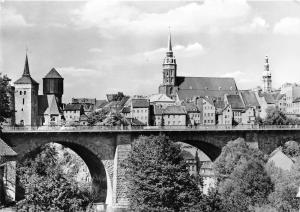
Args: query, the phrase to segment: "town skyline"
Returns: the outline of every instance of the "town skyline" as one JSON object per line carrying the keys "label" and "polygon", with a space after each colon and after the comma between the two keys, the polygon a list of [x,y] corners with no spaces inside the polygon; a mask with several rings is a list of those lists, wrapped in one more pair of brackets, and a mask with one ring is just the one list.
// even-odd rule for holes
{"label": "town skyline", "polygon": [[[170,24],[173,41],[174,51],[178,66],[178,76],[213,77],[233,77],[236,81],[239,89],[249,89],[262,85],[262,77],[265,54],[269,56],[274,88],[278,88],[285,82],[298,83],[300,62],[297,57],[300,53],[300,43],[299,39],[300,27],[297,22],[300,18],[298,12],[300,7],[297,2],[262,2],[238,1],[187,2],[152,3],[146,2],[134,2],[98,3],[94,1],[69,3],[65,2],[49,2],[45,4],[38,2],[6,2],[1,4],[3,13],[7,14],[6,18],[1,22],[1,40],[3,44],[1,50],[1,69],[14,81],[21,76],[24,65],[26,45],[29,49],[28,53],[30,70],[33,78],[42,84],[42,79],[54,66],[65,79],[65,86],[64,101],[68,101],[73,97],[102,98],[108,93],[113,93],[121,91],[129,95],[158,93],[157,87],[161,84],[162,63],[167,47],[168,28]],[[183,15],[184,21],[179,21],[173,13],[184,14],[192,8],[198,12],[205,9],[210,11],[196,17],[196,21],[187,22],[185,27],[179,23],[192,20],[187,15]],[[148,23],[147,15],[155,15],[163,20],[160,25],[153,16],[151,24],[143,28],[140,24]],[[111,21],[112,25],[106,27],[100,26],[105,18]],[[100,10],[115,8],[108,14],[97,15]],[[26,4],[35,10],[33,14],[26,11]],[[117,22],[121,19],[128,21],[127,28],[123,26],[127,23]],[[127,13],[123,14],[117,13],[121,7]],[[218,15],[215,8],[221,10],[223,15]],[[280,11],[275,14],[274,10],[279,7]],[[135,16],[137,21],[130,21]],[[76,31],[77,35],[71,35]],[[51,32],[51,36],[45,37]],[[201,23],[196,24],[201,19]],[[284,33],[280,30],[285,29]]]}

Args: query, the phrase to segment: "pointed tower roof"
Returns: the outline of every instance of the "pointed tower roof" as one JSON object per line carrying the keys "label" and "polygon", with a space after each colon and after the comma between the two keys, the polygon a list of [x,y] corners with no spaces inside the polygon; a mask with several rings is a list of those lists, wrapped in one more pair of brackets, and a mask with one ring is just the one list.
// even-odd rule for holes
{"label": "pointed tower roof", "polygon": [[168,44],[168,51],[171,52],[172,52],[172,44],[171,37],[171,33],[169,33]]}
{"label": "pointed tower roof", "polygon": [[26,55],[24,69],[23,74],[21,78],[14,82],[14,84],[29,84],[38,85],[38,83],[33,79],[31,77],[29,69],[29,66],[27,54]]}
{"label": "pointed tower roof", "polygon": [[29,68],[28,59],[27,52],[26,54],[25,64],[24,67],[23,76],[30,76]]}
{"label": "pointed tower roof", "polygon": [[44,77],[44,79],[47,78],[53,78],[51,79],[55,78],[59,78],[63,79],[61,75],[59,74],[55,68],[52,68],[48,74]]}

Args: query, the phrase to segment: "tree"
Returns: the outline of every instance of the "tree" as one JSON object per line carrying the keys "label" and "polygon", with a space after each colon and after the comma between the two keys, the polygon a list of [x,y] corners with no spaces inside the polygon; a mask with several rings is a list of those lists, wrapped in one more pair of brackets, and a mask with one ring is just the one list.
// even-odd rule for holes
{"label": "tree", "polygon": [[54,147],[50,145],[46,145],[27,155],[19,164],[17,169],[17,173],[20,177],[20,181],[24,188],[25,192],[24,199],[18,203],[18,211],[26,211],[30,210],[41,211],[47,211],[51,210],[60,211],[60,210],[67,211],[77,211],[83,209],[85,209],[91,200],[89,191],[80,189],[78,185],[74,180],[72,175],[65,174],[58,162],[58,153]]}
{"label": "tree", "polygon": [[273,187],[270,177],[267,174],[262,163],[257,160],[242,160],[237,166],[228,178],[223,182],[219,183],[219,190],[223,204],[223,207],[228,211],[236,212],[243,211],[249,211],[252,206],[258,205],[260,206],[268,203],[268,194],[272,191]]}
{"label": "tree", "polygon": [[281,212],[288,211],[298,211],[299,209],[299,199],[295,196],[298,192],[299,187],[300,183],[300,158],[298,157],[297,161],[296,161],[291,170],[292,171],[286,171],[280,170],[280,173],[278,170],[272,170],[270,173],[275,186],[274,192],[273,192],[269,195],[269,199],[271,203],[271,205],[277,209],[277,211]]}
{"label": "tree", "polygon": [[229,142],[223,149],[220,155],[214,163],[214,169],[217,179],[218,191],[220,194],[223,206],[226,211],[249,211],[251,206],[256,204],[261,205],[265,204],[267,201],[268,194],[272,191],[273,187],[271,180],[264,168],[265,160],[265,156],[258,149],[250,148],[243,139],[237,139],[237,140]]}
{"label": "tree", "polygon": [[236,140],[228,142],[226,146],[224,147],[223,148],[221,153],[214,163],[214,171],[218,182],[222,181],[229,177],[234,170],[239,164],[243,159],[248,160],[255,160],[266,161],[265,157],[262,152],[261,153],[258,149],[250,148],[247,144],[242,138],[241,138],[236,139]]}
{"label": "tree", "polygon": [[175,211],[188,210],[203,198],[199,188],[195,180],[188,172],[186,163],[180,153],[181,151],[180,146],[172,141],[167,137],[161,135],[159,136],[140,137],[133,142],[128,158],[124,163],[126,170],[126,177],[128,181],[128,195],[130,199],[130,205],[132,209],[150,211]]}
{"label": "tree", "polygon": [[2,76],[0,72],[0,124],[6,120],[4,119],[11,117],[13,112],[10,107],[10,103],[8,93],[10,92],[9,87],[9,82],[10,80],[6,75]]}
{"label": "tree", "polygon": [[285,154],[291,158],[297,157],[300,156],[300,145],[295,141],[289,141],[287,142],[286,142],[283,146],[282,150],[284,154]]}
{"label": "tree", "polygon": [[291,123],[290,119],[288,119],[286,115],[276,107],[268,107],[266,110],[267,116],[266,114],[266,118],[263,121],[264,124],[269,125],[286,125]]}

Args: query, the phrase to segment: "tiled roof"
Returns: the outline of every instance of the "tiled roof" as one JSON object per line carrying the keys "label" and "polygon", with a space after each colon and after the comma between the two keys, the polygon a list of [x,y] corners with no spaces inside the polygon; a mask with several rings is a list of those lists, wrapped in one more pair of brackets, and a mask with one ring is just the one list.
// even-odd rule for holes
{"label": "tiled roof", "polygon": [[239,95],[227,95],[227,99],[229,104],[230,104],[232,109],[244,109],[245,107],[242,101],[242,100]]}
{"label": "tiled roof", "polygon": [[130,107],[124,107],[121,112],[124,113],[130,113]]}
{"label": "tiled roof", "polygon": [[39,115],[50,114],[59,115],[60,113],[58,105],[56,100],[55,95],[51,94],[52,95],[39,95],[38,98],[38,113]]}
{"label": "tiled roof", "polygon": [[147,99],[132,99],[132,107],[135,108],[148,108],[149,106],[149,100]]}
{"label": "tiled roof", "polygon": [[107,105],[107,101],[105,100],[96,100],[96,108],[101,108],[105,106],[106,103]]}
{"label": "tiled roof", "polygon": [[300,102],[300,97],[298,97],[294,99],[293,102],[294,103]]}
{"label": "tiled roof", "polygon": [[223,98],[225,93],[226,94],[236,94],[237,92],[237,87],[234,79],[232,78],[209,77],[208,77],[177,77],[176,82],[179,88],[178,95],[180,100],[191,99],[192,97],[199,96],[208,96],[219,97]]}
{"label": "tiled roof", "polygon": [[219,109],[223,109],[225,106],[224,100],[216,100],[214,103],[215,108]]}
{"label": "tiled roof", "polygon": [[82,103],[96,104],[96,101],[98,101],[94,98],[72,98],[72,103],[77,103],[84,104]]}
{"label": "tiled roof", "polygon": [[145,126],[146,124],[142,122],[135,118],[133,119],[131,119],[131,124],[134,126]]}
{"label": "tiled roof", "polygon": [[71,111],[80,110],[81,108],[81,104],[67,104],[64,109],[64,111]]}
{"label": "tiled roof", "polygon": [[0,157],[11,156],[15,156],[18,154],[9,146],[0,138]]}
{"label": "tiled roof", "polygon": [[150,96],[149,95],[149,99],[151,103],[154,102],[167,102],[172,103],[176,102],[164,94],[154,94]]}
{"label": "tiled roof", "polygon": [[40,84],[38,83],[30,76],[22,76],[22,77],[18,79],[18,80],[13,83],[15,84],[31,84],[36,85]]}
{"label": "tiled roof", "polygon": [[186,114],[186,112],[183,106],[168,106],[163,110],[163,114],[177,114],[179,115]]}
{"label": "tiled roof", "polygon": [[187,112],[199,112],[199,109],[196,104],[192,103],[183,103],[183,105],[185,108]]}
{"label": "tiled roof", "polygon": [[241,95],[245,104],[245,106],[259,107],[260,106],[258,101],[257,99],[254,91],[244,90],[242,92],[241,90]]}
{"label": "tiled roof", "polygon": [[63,79],[60,74],[59,74],[55,68],[52,68],[50,71],[44,78],[50,78],[55,79],[53,78],[59,79]]}
{"label": "tiled roof", "polygon": [[264,97],[266,102],[268,103],[266,104],[275,104],[275,100],[273,96],[272,95],[272,94],[267,93],[263,93],[260,95]]}

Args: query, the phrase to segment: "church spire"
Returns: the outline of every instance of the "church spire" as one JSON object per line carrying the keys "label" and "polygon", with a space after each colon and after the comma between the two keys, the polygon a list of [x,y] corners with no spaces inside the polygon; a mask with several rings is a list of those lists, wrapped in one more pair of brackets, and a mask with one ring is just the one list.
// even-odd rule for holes
{"label": "church spire", "polygon": [[168,52],[172,52],[172,45],[171,36],[171,32],[169,32],[168,45]]}
{"label": "church spire", "polygon": [[24,68],[23,76],[30,76],[29,68],[28,59],[27,53],[26,52],[26,56]]}

